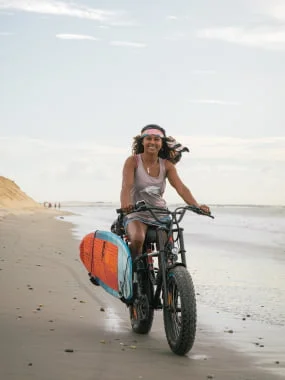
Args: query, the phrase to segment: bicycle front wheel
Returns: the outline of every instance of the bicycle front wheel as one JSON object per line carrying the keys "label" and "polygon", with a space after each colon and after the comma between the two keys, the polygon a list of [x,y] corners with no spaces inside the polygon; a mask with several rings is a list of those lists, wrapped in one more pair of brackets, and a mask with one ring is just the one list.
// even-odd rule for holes
{"label": "bicycle front wheel", "polygon": [[170,347],[173,352],[178,355],[184,355],[191,350],[194,343],[196,332],[196,322],[197,318],[196,309],[196,300],[193,282],[190,274],[184,266],[176,266],[168,271],[167,276],[167,305],[164,305],[164,324],[167,340]]}

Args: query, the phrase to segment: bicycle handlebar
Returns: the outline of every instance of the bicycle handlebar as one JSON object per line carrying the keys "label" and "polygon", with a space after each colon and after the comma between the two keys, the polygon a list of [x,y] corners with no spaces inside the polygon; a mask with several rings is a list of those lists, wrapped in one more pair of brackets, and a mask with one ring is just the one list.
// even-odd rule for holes
{"label": "bicycle handlebar", "polygon": [[[214,219],[214,216],[210,213],[205,212],[201,208],[191,205],[182,206],[178,207],[173,211],[171,211],[168,209],[157,207],[148,206],[144,201],[140,201],[136,203],[131,211],[126,213],[121,208],[116,210],[117,213],[122,215],[125,214],[125,215],[130,214],[136,212],[148,211],[154,218],[154,219],[160,223],[168,223],[160,219],[155,215],[155,211],[159,213],[161,216],[161,214],[168,215],[172,215],[178,223],[181,221],[186,211],[189,210],[197,214],[207,216],[213,219]],[[177,215],[179,215],[179,219],[176,218]]]}

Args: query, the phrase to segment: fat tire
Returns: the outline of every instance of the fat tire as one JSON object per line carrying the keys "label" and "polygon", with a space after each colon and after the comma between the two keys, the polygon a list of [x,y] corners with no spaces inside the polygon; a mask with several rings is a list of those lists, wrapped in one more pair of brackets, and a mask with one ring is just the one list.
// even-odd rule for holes
{"label": "fat tire", "polygon": [[167,273],[167,292],[171,291],[174,285],[176,287],[180,297],[181,310],[180,317],[180,330],[175,332],[174,319],[174,312],[170,310],[167,305],[164,305],[163,311],[165,332],[169,346],[174,353],[181,356],[190,351],[195,341],[197,316],[195,290],[191,276],[187,269],[183,266],[177,266],[170,269]]}

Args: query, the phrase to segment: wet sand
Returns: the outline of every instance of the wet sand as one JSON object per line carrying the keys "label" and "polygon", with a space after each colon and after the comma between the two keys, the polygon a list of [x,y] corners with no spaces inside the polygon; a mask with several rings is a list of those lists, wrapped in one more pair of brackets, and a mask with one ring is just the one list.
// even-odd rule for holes
{"label": "wet sand", "polygon": [[[7,380],[29,379],[42,380],[59,379],[63,380],[116,379],[145,379],[162,378],[166,380],[175,378],[184,379],[259,380],[271,380],[283,378],[278,373],[279,368],[284,368],[284,362],[276,363],[272,360],[271,371],[257,366],[253,358],[234,349],[227,337],[221,339],[218,333],[209,326],[198,324],[197,338],[192,350],[186,357],[178,357],[171,352],[165,338],[161,312],[156,312],[154,326],[149,336],[140,336],[131,332],[128,316],[128,311],[122,303],[88,281],[87,272],[79,260],[78,241],[72,238],[71,229],[72,225],[61,220],[55,220],[54,213],[42,210],[33,213],[14,215],[5,215],[0,221],[0,278],[1,298],[0,321],[0,378]],[[278,357],[278,347],[275,356]]]}

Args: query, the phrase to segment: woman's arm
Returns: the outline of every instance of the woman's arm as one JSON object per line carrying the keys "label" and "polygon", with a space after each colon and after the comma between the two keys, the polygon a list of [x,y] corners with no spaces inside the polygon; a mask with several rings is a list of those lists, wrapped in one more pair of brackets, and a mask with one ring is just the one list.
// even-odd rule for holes
{"label": "woman's arm", "polygon": [[131,156],[126,159],[123,169],[122,184],[122,185],[120,197],[121,204],[121,208],[125,210],[126,211],[130,211],[132,208],[132,203],[131,190],[134,184],[134,176],[136,165],[134,156]]}
{"label": "woman's arm", "polygon": [[[192,194],[189,188],[183,183],[178,174],[176,168],[171,162],[167,161],[166,162],[165,164],[166,168],[166,174],[168,179],[170,183],[185,202],[189,205],[193,205],[199,207],[201,207],[198,203]],[[202,207],[205,208],[205,211],[208,212],[208,207],[206,206],[201,206]]]}

